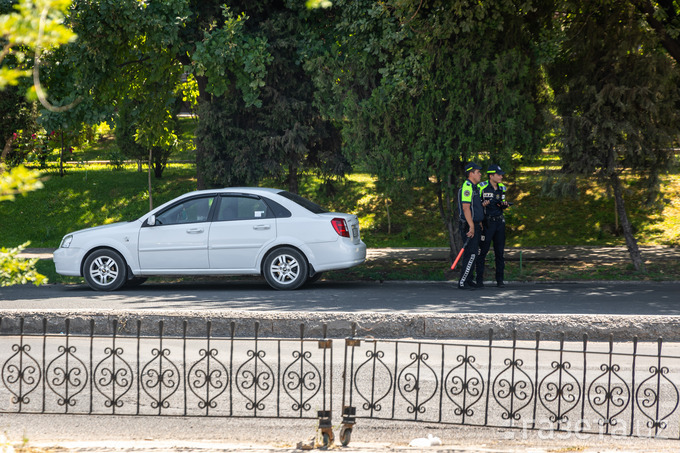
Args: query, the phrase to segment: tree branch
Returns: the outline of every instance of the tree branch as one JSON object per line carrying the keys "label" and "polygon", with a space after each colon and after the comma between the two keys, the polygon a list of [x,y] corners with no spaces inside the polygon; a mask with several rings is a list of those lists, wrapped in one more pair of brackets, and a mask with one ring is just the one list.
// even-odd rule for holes
{"label": "tree branch", "polygon": [[[676,62],[680,63],[680,41],[676,39],[672,39],[668,34],[664,23],[655,18],[654,13],[654,7],[650,0],[637,0],[635,4],[638,10],[644,15],[646,20],[656,33],[662,45]],[[665,9],[667,13],[672,12],[672,4],[670,10]]]}
{"label": "tree branch", "polygon": [[43,106],[50,111],[59,113],[66,111],[74,107],[82,101],[82,97],[78,97],[74,102],[65,106],[57,107],[53,106],[48,100],[42,88],[40,80],[39,73],[41,50],[41,43],[44,32],[45,23],[49,9],[49,3],[43,10],[40,18],[38,38],[37,39],[34,59],[33,76],[34,85],[36,90],[37,97]]}

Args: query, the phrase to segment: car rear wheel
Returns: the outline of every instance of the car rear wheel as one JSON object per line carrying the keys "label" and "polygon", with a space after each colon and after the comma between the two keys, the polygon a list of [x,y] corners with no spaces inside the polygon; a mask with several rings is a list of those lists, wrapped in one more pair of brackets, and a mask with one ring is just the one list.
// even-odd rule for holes
{"label": "car rear wheel", "polygon": [[306,282],[308,273],[308,267],[306,259],[301,253],[294,249],[289,247],[282,247],[271,252],[265,260],[263,270],[264,276],[268,284],[273,288],[279,290],[290,290],[297,289]]}
{"label": "car rear wheel", "polygon": [[123,258],[120,254],[113,250],[107,249],[103,249],[94,252],[86,259],[84,267],[84,277],[87,283],[92,289],[100,291],[113,291],[122,287],[127,282],[127,267]]}

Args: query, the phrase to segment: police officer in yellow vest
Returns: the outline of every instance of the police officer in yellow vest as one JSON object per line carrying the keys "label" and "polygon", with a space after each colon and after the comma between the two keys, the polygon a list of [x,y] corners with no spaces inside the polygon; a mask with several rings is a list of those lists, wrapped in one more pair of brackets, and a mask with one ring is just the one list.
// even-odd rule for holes
{"label": "police officer in yellow vest", "polygon": [[506,238],[505,233],[505,219],[502,211],[509,206],[505,196],[507,188],[502,182],[504,173],[500,166],[493,164],[488,167],[487,173],[490,180],[478,184],[485,213],[484,223],[485,227],[480,253],[476,265],[476,278],[478,287],[483,286],[485,259],[493,242],[496,269],[495,276],[498,287],[504,287],[504,251]]}
{"label": "police officer in yellow vest", "polygon": [[461,272],[458,287],[461,289],[473,289],[477,286],[473,281],[473,274],[475,270],[475,261],[479,253],[479,247],[482,230],[482,222],[484,219],[484,214],[478,185],[481,180],[481,167],[473,162],[469,162],[465,167],[467,179],[463,184],[458,195],[458,202],[460,226],[460,231],[464,242],[468,240],[464,250],[462,261]]}

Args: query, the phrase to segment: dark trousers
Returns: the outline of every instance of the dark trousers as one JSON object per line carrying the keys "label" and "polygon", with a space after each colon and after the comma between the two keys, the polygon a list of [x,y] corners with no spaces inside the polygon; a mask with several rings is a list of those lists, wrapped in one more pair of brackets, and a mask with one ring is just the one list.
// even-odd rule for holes
{"label": "dark trousers", "polygon": [[[482,229],[481,223],[476,223],[474,236],[470,238],[464,250],[461,265],[461,272],[459,282],[459,286],[463,286],[473,281],[473,276],[475,269],[475,263],[479,254],[479,248]],[[465,222],[461,222],[460,229],[461,235],[464,242],[468,239],[467,234],[469,230],[469,225]]]}
{"label": "dark trousers", "polygon": [[496,282],[504,282],[504,251],[506,238],[505,231],[505,222],[502,217],[496,220],[488,219],[484,235],[484,239],[480,245],[480,254],[476,264],[476,279],[477,283],[483,282],[485,264],[485,260],[490,248],[492,241],[494,250],[496,274],[495,275]]}

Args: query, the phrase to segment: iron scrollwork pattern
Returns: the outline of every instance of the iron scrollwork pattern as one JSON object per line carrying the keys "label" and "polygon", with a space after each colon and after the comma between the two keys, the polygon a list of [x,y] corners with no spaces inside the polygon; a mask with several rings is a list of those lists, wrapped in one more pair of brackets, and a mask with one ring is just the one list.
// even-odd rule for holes
{"label": "iron scrollwork pattern", "polygon": [[217,358],[218,354],[218,350],[209,346],[203,349],[199,350],[199,354],[202,358],[195,362],[190,368],[187,377],[188,386],[190,390],[199,400],[197,404],[200,409],[205,409],[207,414],[209,409],[215,409],[217,406],[217,400],[227,389],[229,385],[229,373],[225,365]]}
{"label": "iron scrollwork pattern", "polygon": [[295,360],[284,370],[283,377],[283,387],[285,392],[293,401],[292,410],[298,412],[302,415],[303,412],[310,411],[311,407],[309,402],[320,392],[322,378],[319,370],[310,360],[312,353],[303,349],[303,345],[301,345],[301,351],[292,351],[292,355]]}
{"label": "iron scrollwork pattern", "polygon": [[560,358],[560,361],[553,361],[551,364],[552,371],[541,380],[538,390],[539,399],[543,407],[550,413],[549,420],[553,423],[566,423],[570,420],[568,414],[577,407],[581,397],[581,387],[577,379],[570,371],[571,363]]}
{"label": "iron scrollwork pattern", "polygon": [[[411,362],[404,367],[399,374],[397,381],[397,387],[401,396],[407,403],[407,412],[414,415],[417,419],[418,414],[423,414],[426,410],[425,404],[432,399],[437,394],[438,388],[438,380],[436,372],[427,362],[429,358],[429,354],[419,351],[410,355]],[[425,384],[428,377],[434,382],[433,388],[427,389]]]}
{"label": "iron scrollwork pattern", "polygon": [[88,380],[88,371],[84,362],[75,355],[77,348],[68,344],[68,338],[65,346],[59,346],[58,350],[61,354],[49,363],[45,371],[45,379],[49,387],[58,397],[57,404],[64,407],[67,412],[69,408],[75,406],[77,402],[76,396],[85,390]]}
{"label": "iron scrollwork pattern", "polygon": [[[660,358],[658,365],[649,367],[650,375],[643,381],[639,385],[636,392],[636,405],[647,420],[647,426],[655,431],[655,436],[659,430],[665,430],[667,427],[667,420],[677,409],[680,398],[677,386],[673,382],[668,379],[669,368],[661,365]],[[670,389],[669,393],[672,395],[672,409],[663,410],[661,396],[663,392],[663,388]]]}
{"label": "iron scrollwork pattern", "polygon": [[114,413],[116,409],[123,407],[123,398],[130,390],[133,384],[133,370],[128,361],[124,359],[124,349],[116,346],[115,341],[112,346],[104,349],[105,356],[96,366],[93,373],[93,380],[94,388],[105,398],[104,403],[105,407],[113,409]]}
{"label": "iron scrollwork pattern", "polygon": [[11,348],[15,353],[4,362],[2,370],[2,380],[5,387],[12,394],[11,403],[18,406],[18,410],[21,411],[23,405],[29,404],[31,400],[29,395],[37,389],[41,379],[42,371],[40,365],[37,361],[31,354],[31,345],[23,343],[23,338],[21,343],[12,345]]}
{"label": "iron scrollwork pattern", "polygon": [[464,355],[458,355],[456,359],[459,364],[451,369],[444,380],[443,388],[447,397],[455,405],[454,414],[458,416],[462,416],[463,424],[466,417],[470,417],[474,416],[474,411],[472,408],[481,400],[485,389],[484,378],[478,369],[475,365],[476,357],[468,355],[467,350]]}
{"label": "iron scrollwork pattern", "polygon": [[246,405],[246,409],[257,414],[257,411],[263,411],[266,406],[264,402],[274,390],[275,386],[275,374],[272,368],[264,359],[267,353],[259,348],[256,341],[255,349],[246,351],[249,359],[240,366],[236,374],[236,387],[240,394],[247,400]]}
{"label": "iron scrollwork pattern", "polygon": [[[359,365],[355,371],[353,378],[357,395],[361,397],[363,401],[362,406],[364,410],[379,412],[382,410],[382,402],[391,392],[393,384],[393,374],[383,360],[385,355],[384,351],[377,350],[377,343],[374,343],[374,349],[365,351],[367,359]],[[361,382],[370,382],[369,388],[360,389],[365,386]],[[387,382],[386,389],[384,383]]]}
{"label": "iron scrollwork pattern", "polygon": [[507,358],[503,361],[506,366],[495,378],[492,385],[492,394],[494,399],[503,410],[501,416],[504,420],[517,421],[521,419],[521,411],[531,403],[534,395],[534,384],[531,378],[523,369],[524,362],[522,359],[516,358],[513,353],[513,358]]}
{"label": "iron scrollwork pattern", "polygon": [[588,390],[588,401],[591,408],[596,412],[599,417],[598,423],[602,426],[608,427],[617,425],[619,420],[616,418],[623,413],[629,405],[630,397],[630,387],[620,375],[620,365],[614,364],[610,360],[608,364],[603,364],[599,367],[602,373],[595,378],[591,383]]}
{"label": "iron scrollwork pattern", "polygon": [[142,370],[141,375],[141,384],[144,391],[152,400],[151,407],[158,410],[170,408],[169,398],[179,389],[180,383],[180,375],[179,368],[169,357],[171,353],[170,349],[163,347],[161,341],[161,346],[152,350],[153,359],[146,364]]}

